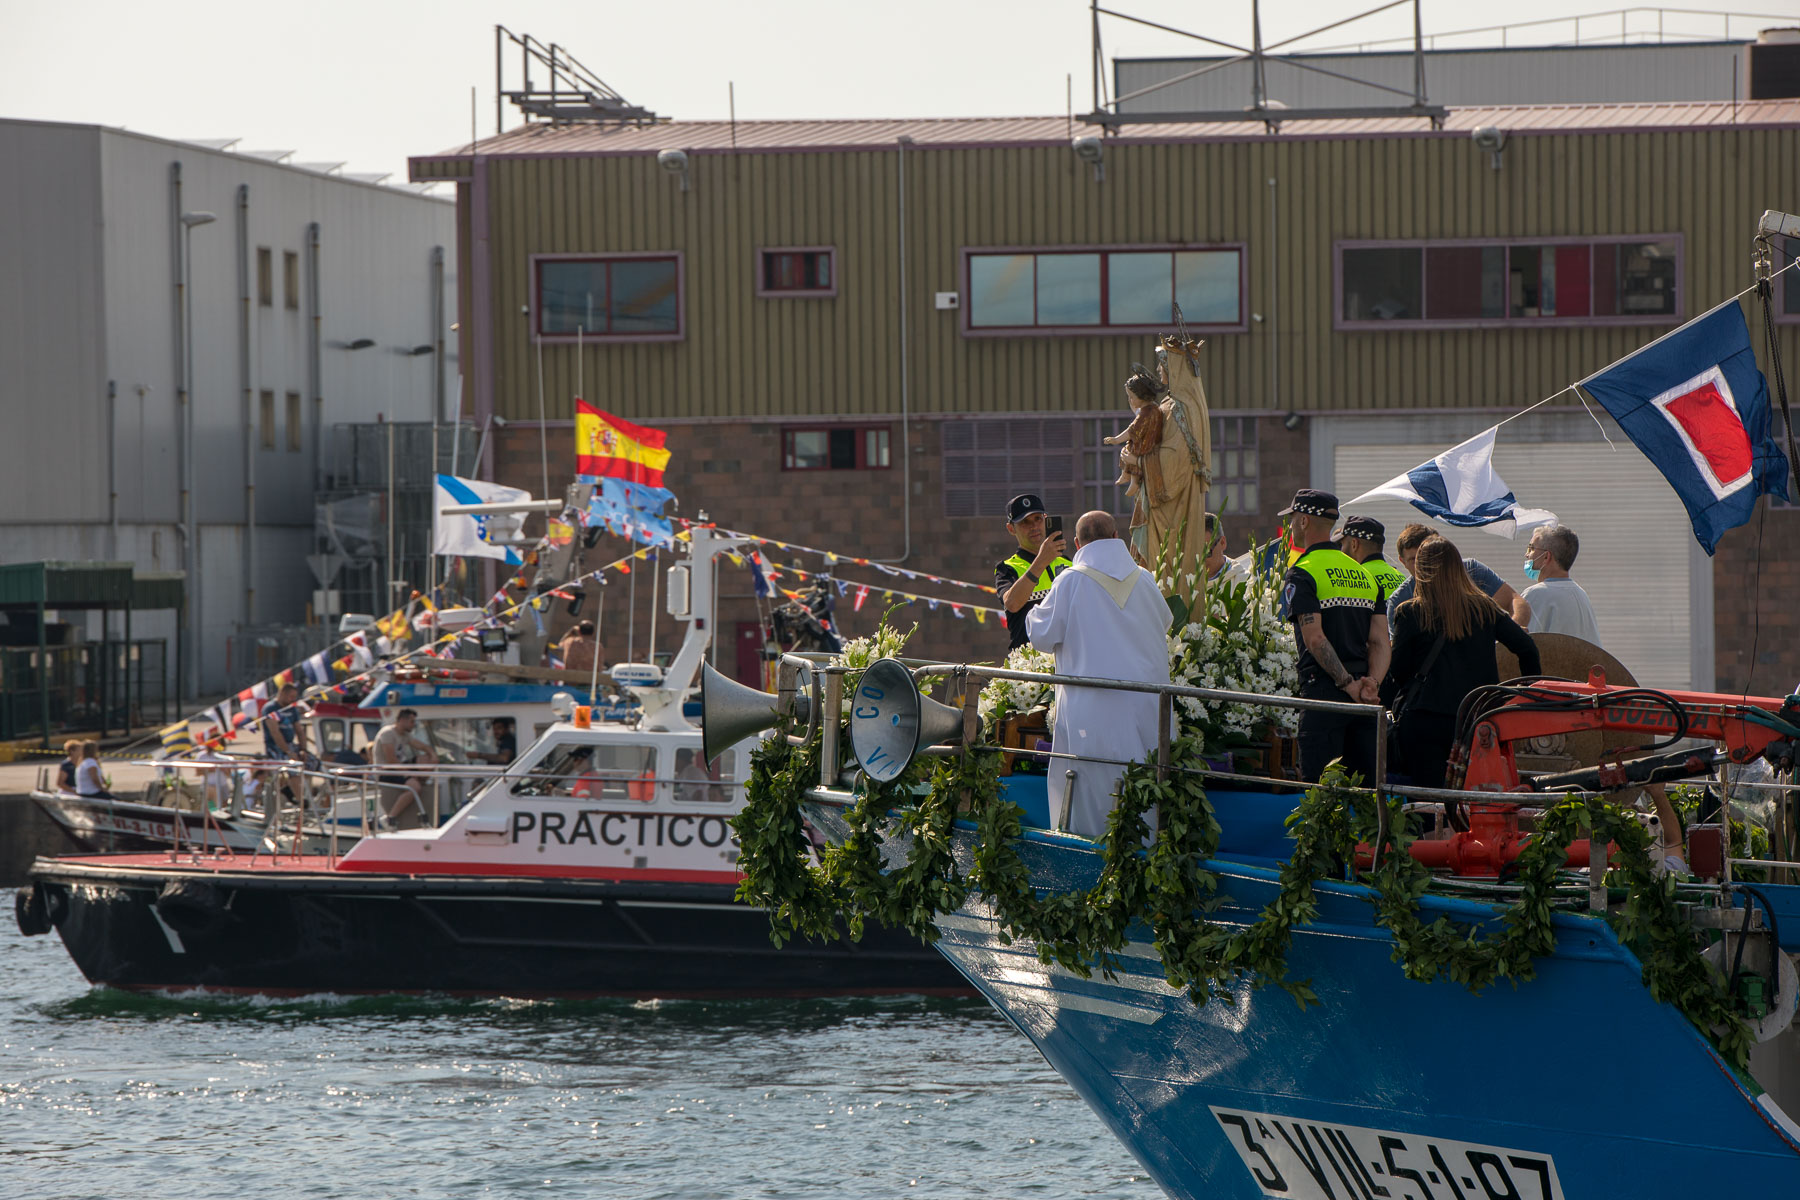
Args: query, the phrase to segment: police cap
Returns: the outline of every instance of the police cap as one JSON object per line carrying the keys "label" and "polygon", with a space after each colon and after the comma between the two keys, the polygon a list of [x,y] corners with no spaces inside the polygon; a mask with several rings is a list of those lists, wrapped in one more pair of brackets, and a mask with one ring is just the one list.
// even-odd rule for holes
{"label": "police cap", "polygon": [[1320,490],[1303,488],[1297,490],[1290,505],[1276,514],[1278,516],[1288,516],[1296,513],[1333,518],[1338,516],[1338,500],[1334,494]]}
{"label": "police cap", "polygon": [[1015,496],[1007,505],[1007,519],[1009,523],[1017,523],[1030,514],[1047,512],[1044,502],[1040,496],[1028,493]]}

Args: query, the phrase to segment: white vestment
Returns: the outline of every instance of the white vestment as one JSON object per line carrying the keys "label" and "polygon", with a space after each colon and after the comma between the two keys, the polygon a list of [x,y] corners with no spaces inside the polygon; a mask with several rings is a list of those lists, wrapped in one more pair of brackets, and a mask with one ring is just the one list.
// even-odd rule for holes
{"label": "white vestment", "polygon": [[[1170,683],[1167,635],[1172,623],[1171,612],[1151,573],[1136,564],[1122,539],[1112,538],[1085,544],[1074,556],[1073,567],[1060,573],[1044,599],[1026,614],[1026,630],[1034,648],[1055,655],[1057,673],[1163,684]],[[1153,756],[1158,744],[1158,698],[1153,694],[1058,685],[1053,751],[1132,763]],[[1047,786],[1052,823],[1060,827],[1069,770],[1075,772],[1066,828],[1091,839],[1104,833],[1123,766],[1052,758]]]}

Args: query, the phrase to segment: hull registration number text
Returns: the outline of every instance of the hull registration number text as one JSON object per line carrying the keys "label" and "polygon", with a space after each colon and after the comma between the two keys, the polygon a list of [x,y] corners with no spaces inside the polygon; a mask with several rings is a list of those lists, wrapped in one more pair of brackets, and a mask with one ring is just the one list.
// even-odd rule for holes
{"label": "hull registration number text", "polygon": [[1264,1196],[1305,1200],[1564,1200],[1552,1157],[1545,1154],[1361,1127],[1299,1120],[1213,1106],[1211,1112]]}

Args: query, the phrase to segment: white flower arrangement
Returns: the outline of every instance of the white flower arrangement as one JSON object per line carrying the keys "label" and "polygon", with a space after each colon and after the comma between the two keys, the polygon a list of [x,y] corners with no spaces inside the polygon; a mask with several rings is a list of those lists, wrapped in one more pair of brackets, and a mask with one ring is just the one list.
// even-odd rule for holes
{"label": "white flower arrangement", "polygon": [[[1050,711],[1047,723],[1054,727],[1055,690],[1052,684],[993,678],[983,689],[978,702],[978,711],[985,728],[994,729],[1002,719],[1016,712],[1023,712],[1039,706],[1047,706]],[[1046,674],[1054,673],[1055,663],[1052,656],[1027,645],[1011,651],[1002,665],[1008,670]]]}
{"label": "white flower arrangement", "polygon": [[[1205,621],[1192,621],[1171,630],[1168,639],[1171,681],[1185,686],[1277,696],[1297,695],[1297,654],[1291,628],[1279,613],[1279,581],[1271,577],[1255,577],[1247,581],[1217,580],[1208,585]],[[1251,743],[1259,731],[1269,728],[1290,736],[1298,730],[1298,711],[1291,709],[1181,697],[1174,704],[1180,735],[1197,737],[1204,746],[1222,751]],[[1000,679],[988,682],[978,705],[985,726],[992,730],[1006,715],[1041,705],[1055,706],[1052,685]],[[1010,670],[1053,674],[1054,658],[1028,646],[1011,652],[1004,665]]]}

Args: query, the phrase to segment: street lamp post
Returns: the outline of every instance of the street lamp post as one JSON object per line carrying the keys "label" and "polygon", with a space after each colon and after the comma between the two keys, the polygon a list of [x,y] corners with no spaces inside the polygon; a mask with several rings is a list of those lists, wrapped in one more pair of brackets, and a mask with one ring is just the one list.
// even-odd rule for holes
{"label": "street lamp post", "polygon": [[188,626],[183,651],[186,662],[188,684],[199,695],[198,647],[202,617],[201,591],[198,579],[197,517],[194,492],[196,481],[194,442],[194,394],[192,234],[196,227],[217,221],[216,214],[204,211],[191,211],[180,214],[183,243],[182,290],[183,352],[182,373],[182,488],[183,558]]}

